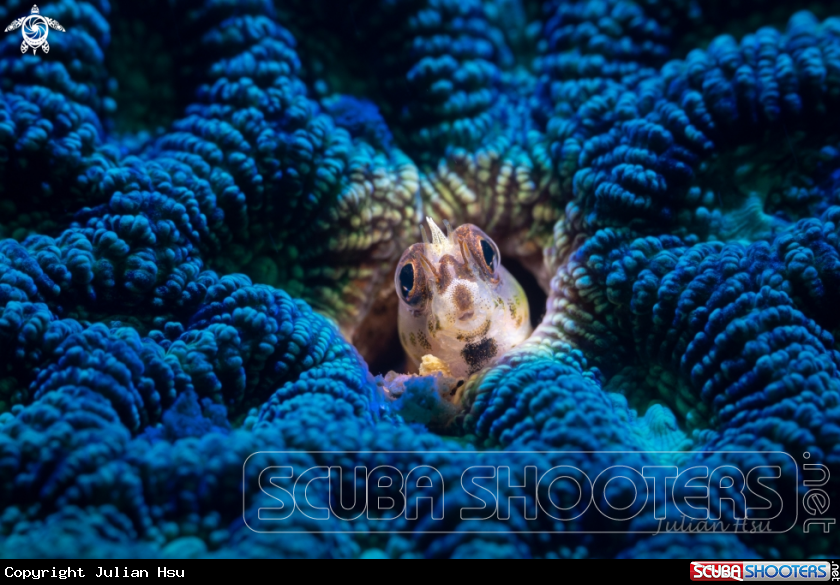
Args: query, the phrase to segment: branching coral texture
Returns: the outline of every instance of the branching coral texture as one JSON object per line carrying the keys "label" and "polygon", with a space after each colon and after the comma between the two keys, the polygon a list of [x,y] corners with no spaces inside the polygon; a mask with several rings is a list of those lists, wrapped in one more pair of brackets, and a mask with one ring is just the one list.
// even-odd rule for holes
{"label": "branching coral texture", "polygon": [[[471,449],[576,452],[523,456],[543,469],[563,463],[585,470],[664,461],[650,451],[683,451],[695,465],[775,463],[773,455],[709,455],[707,451],[782,451],[834,471],[825,493],[840,495],[840,312],[840,22],[821,3],[797,13],[790,2],[738,2],[729,20],[715,0],[361,0],[345,3],[256,0],[115,1],[59,0],[39,7],[67,29],[51,35],[49,55],[21,55],[15,33],[0,40],[0,556],[187,556],[818,557],[838,552],[837,534],[805,534],[800,526],[782,536],[678,533],[650,536],[642,520],[631,534],[573,534],[605,529],[599,521],[484,523],[483,534],[465,533],[456,512],[447,516],[446,534],[335,534],[316,530],[295,537],[254,533],[243,524],[243,463],[254,452],[292,450],[300,464],[332,464],[312,451],[402,451],[388,455],[345,455],[346,465],[411,465],[411,451],[438,450],[428,461],[444,473],[469,465]],[[389,336],[397,320],[391,304],[394,265],[425,215],[479,226],[550,291],[544,319],[530,339],[466,385],[463,411],[443,430],[405,422],[389,405],[353,340],[365,327]],[[28,2],[11,0],[0,5],[0,22],[29,14]],[[246,499],[246,519],[266,500],[252,493]],[[293,529],[313,528],[300,516]]]}

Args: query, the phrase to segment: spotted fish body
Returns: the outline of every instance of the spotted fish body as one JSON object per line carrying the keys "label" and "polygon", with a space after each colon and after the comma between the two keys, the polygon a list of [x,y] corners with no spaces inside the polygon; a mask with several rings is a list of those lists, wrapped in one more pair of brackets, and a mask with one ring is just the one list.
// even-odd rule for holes
{"label": "spotted fish body", "polygon": [[462,379],[497,361],[504,353],[527,338],[531,332],[528,302],[521,286],[501,264],[498,247],[483,231],[471,224],[464,224],[453,231],[446,221],[447,235],[429,218],[432,241],[428,242],[423,230],[424,243],[414,244],[403,253],[395,274],[395,287],[400,298],[399,327],[401,343],[416,367],[425,355],[431,355],[445,363],[454,377]]}

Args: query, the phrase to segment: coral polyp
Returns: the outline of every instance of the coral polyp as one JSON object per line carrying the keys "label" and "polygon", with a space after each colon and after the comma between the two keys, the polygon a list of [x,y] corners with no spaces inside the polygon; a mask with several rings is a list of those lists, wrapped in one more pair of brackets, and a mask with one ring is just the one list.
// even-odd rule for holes
{"label": "coral polyp", "polygon": [[[60,0],[39,7],[67,29],[51,37],[49,54],[21,54],[19,33],[0,36],[0,555],[48,557],[611,557],[823,558],[838,551],[837,529],[807,529],[802,517],[828,521],[834,512],[796,514],[815,468],[831,471],[820,488],[829,498],[838,495],[840,455],[840,134],[840,20],[825,1],[799,11],[789,3],[742,1],[723,9],[717,0],[362,0],[346,3],[257,0]],[[321,522],[300,513],[283,520],[281,533],[253,530],[280,493],[261,490],[258,468],[437,469],[412,484],[434,499],[482,460],[496,471],[497,514],[483,521],[481,534],[460,513],[475,501],[453,491],[422,519],[396,515],[385,530],[351,505]],[[637,500],[643,470],[708,469],[707,515],[725,524],[755,518],[755,501],[732,496],[740,471],[781,468],[776,534],[663,531],[663,522],[679,523],[696,486],[677,480],[665,499]],[[417,224],[428,218],[446,218],[457,230],[434,233],[432,259],[417,241]],[[436,364],[436,375],[404,375],[399,337],[411,358]],[[14,0],[0,5],[0,23],[24,18],[32,7]],[[330,483],[322,478],[306,493],[328,510]],[[542,473],[565,466],[573,482],[541,484]],[[466,381],[442,395],[444,374]],[[595,512],[608,505],[627,511],[624,517]],[[582,500],[572,484],[593,487]],[[461,344],[443,347],[444,331]],[[529,311],[541,320],[531,333]]]}

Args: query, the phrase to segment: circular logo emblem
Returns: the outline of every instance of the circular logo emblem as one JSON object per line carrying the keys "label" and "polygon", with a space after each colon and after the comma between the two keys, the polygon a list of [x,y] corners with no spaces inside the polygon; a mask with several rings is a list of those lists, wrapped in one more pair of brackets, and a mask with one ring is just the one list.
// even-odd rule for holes
{"label": "circular logo emblem", "polygon": [[46,54],[50,52],[50,47],[47,38],[50,27],[60,32],[66,32],[57,20],[47,17],[41,16],[37,5],[34,5],[29,16],[18,18],[6,27],[4,32],[9,32],[14,31],[20,28],[22,33],[23,41],[20,47],[21,52],[25,54],[30,47],[34,56],[39,48]]}
{"label": "circular logo emblem", "polygon": [[37,14],[32,14],[25,18],[22,32],[25,42],[31,47],[36,48],[41,46],[47,39],[49,27],[45,18]]}

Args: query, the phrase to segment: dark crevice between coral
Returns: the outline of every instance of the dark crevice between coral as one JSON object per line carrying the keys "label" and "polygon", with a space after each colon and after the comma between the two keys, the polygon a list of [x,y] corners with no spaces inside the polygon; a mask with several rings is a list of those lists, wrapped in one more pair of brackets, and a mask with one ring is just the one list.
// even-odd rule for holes
{"label": "dark crevice between coral", "polygon": [[370,372],[374,375],[385,375],[388,371],[405,372],[409,366],[407,357],[399,340],[398,325],[398,299],[392,285],[389,280],[379,294],[364,319],[354,331],[351,341],[369,366]]}
{"label": "dark crevice between coral", "polygon": [[54,186],[43,181],[43,174],[27,172],[28,168],[48,168],[50,161],[44,156],[35,156],[25,161],[27,165],[18,167],[8,165],[5,173],[0,173],[0,238],[12,238],[20,242],[33,233],[55,236],[59,235],[70,223],[74,209],[74,198],[65,185]]}
{"label": "dark crevice between coral", "polygon": [[711,201],[703,201],[704,205],[719,209],[729,217],[731,226],[724,226],[721,234],[725,239],[746,240],[762,239],[804,217],[809,217],[820,212],[820,206],[827,203],[820,197],[802,195],[816,185],[813,178],[823,157],[821,151],[826,144],[835,144],[840,139],[838,123],[825,120],[816,135],[800,129],[782,127],[769,131],[756,141],[757,147],[751,144],[731,148],[714,156],[702,164],[698,170],[696,183]]}
{"label": "dark crevice between coral", "polygon": [[[371,51],[371,42],[360,33],[359,27],[370,18],[370,7],[366,7],[359,1],[340,3],[313,1],[299,2],[292,0],[277,7],[279,23],[291,32],[296,42],[296,51],[301,61],[300,79],[310,88],[314,97],[319,99],[338,94],[368,99],[376,103],[383,103],[384,99],[379,93],[376,73],[378,57]],[[322,30],[325,34],[313,34],[313,30]]]}
{"label": "dark crevice between coral", "polygon": [[109,20],[111,28],[111,44],[106,54],[106,65],[116,84],[112,95],[118,104],[113,119],[113,129],[119,134],[131,134],[144,131],[168,128],[194,99],[194,78],[188,72],[185,63],[175,57],[184,51],[178,19],[167,2],[147,1],[127,3],[114,3]]}
{"label": "dark crevice between coral", "polygon": [[502,264],[521,285],[526,296],[530,311],[530,319],[532,327],[536,328],[542,320],[545,315],[547,298],[546,292],[543,290],[534,274],[516,259],[508,257],[504,259]]}
{"label": "dark crevice between coral", "polygon": [[31,393],[29,389],[31,384],[35,377],[34,369],[30,363],[25,366],[21,365],[10,365],[0,372],[0,415],[6,412],[10,412],[15,405],[28,405],[31,401]]}
{"label": "dark crevice between coral", "polygon": [[676,42],[672,55],[674,59],[683,59],[691,51],[697,49],[706,49],[713,39],[724,34],[732,35],[737,41],[763,27],[769,27],[784,31],[791,16],[798,12],[807,10],[813,13],[819,21],[832,15],[829,3],[818,1],[792,2],[786,1],[770,2],[763,0],[701,0],[700,4],[701,18],[685,20],[681,26],[675,27],[673,37]]}

